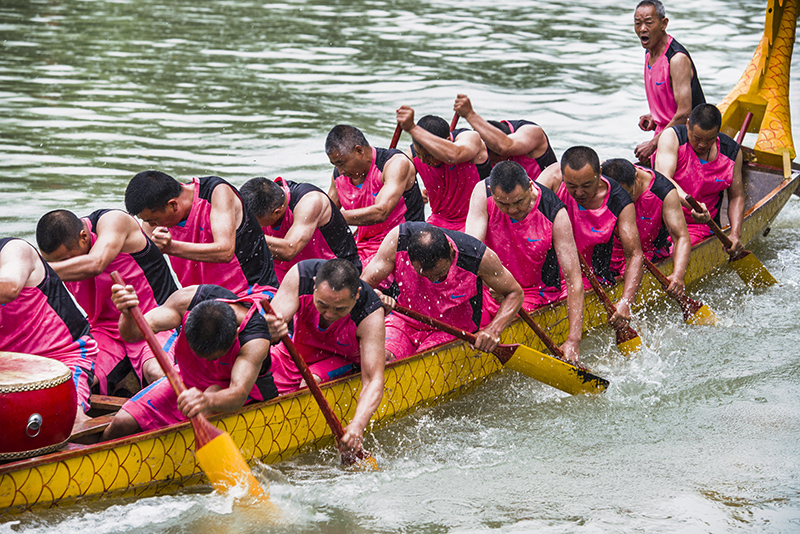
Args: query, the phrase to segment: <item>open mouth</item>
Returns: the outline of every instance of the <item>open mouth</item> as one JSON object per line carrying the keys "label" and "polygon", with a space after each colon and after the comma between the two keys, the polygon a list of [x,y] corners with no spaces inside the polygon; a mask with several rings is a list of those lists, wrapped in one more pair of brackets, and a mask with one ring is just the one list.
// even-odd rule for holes
{"label": "open mouth", "polygon": [[648,44],[650,39],[649,35],[640,35],[640,40],[643,46]]}

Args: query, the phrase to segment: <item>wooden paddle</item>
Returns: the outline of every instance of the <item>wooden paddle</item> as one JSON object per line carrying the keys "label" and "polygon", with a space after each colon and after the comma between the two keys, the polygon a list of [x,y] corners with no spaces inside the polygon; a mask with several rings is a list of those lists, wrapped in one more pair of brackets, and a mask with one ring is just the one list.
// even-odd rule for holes
{"label": "wooden paddle", "polygon": [[[642,342],[640,336],[634,329],[629,326],[624,326],[620,328],[615,328],[616,332],[616,342],[621,353],[625,355],[631,355],[639,351],[642,347]],[[617,312],[615,307],[601,286],[592,269],[588,264],[584,257],[579,253],[578,255],[582,271],[600,300],[607,313],[609,319]]]}
{"label": "wooden paddle", "polygon": [[564,353],[562,350],[538,324],[529,313],[522,308],[520,308],[518,314],[523,320],[534,332],[543,343],[548,350],[556,357],[566,362]]}
{"label": "wooden paddle", "polygon": [[[713,311],[706,305],[699,301],[694,300],[685,295],[681,297],[674,297],[679,304],[683,313],[684,321],[689,324],[702,325],[709,325],[714,326],[717,322],[717,318]],[[644,262],[645,266],[661,285],[665,292],[670,284],[669,280],[650,260],[645,257]]]}
{"label": "wooden paddle", "polygon": [[450,131],[452,132],[455,130],[458,123],[460,117],[459,116],[457,112],[455,112],[450,124]]}
{"label": "wooden paddle", "polygon": [[[512,369],[553,387],[573,395],[584,393],[601,393],[608,387],[609,383],[606,379],[596,376],[584,368],[573,365],[525,346],[517,344],[501,344],[492,352],[505,367]],[[397,304],[394,310],[427,325],[431,326],[474,345],[476,339],[476,335],[433,318]]]}
{"label": "wooden paddle", "polygon": [[[730,264],[745,283],[755,288],[762,287],[767,287],[778,283],[756,256],[746,249],[742,249],[740,252],[730,255],[729,262]],[[732,242],[728,237],[713,220],[709,220],[707,224],[723,245],[727,248],[732,247]],[[685,198],[694,211],[702,213],[702,209],[698,202],[689,194]]]}
{"label": "wooden paddle", "polygon": [[[334,413],[317,382],[314,378],[305,361],[299,353],[291,338],[287,334],[281,340],[301,374],[333,434],[339,447],[342,465],[348,467],[356,464],[360,467],[376,470],[380,469],[372,454],[359,446],[355,449],[344,451],[341,441],[344,431],[340,421]],[[262,300],[261,303],[267,313],[273,313],[268,300]]]}
{"label": "wooden paddle", "polygon": [[[216,490],[224,491],[244,481],[247,485],[251,496],[263,501],[269,501],[268,495],[255,477],[229,434],[212,425],[203,415],[199,414],[190,419],[194,431],[196,448],[195,453],[198,463]],[[147,322],[138,306],[129,308],[129,312],[139,330],[141,331],[177,396],[187,389],[181,378],[169,360]],[[113,283],[126,286],[121,276],[115,271],[111,275]]]}

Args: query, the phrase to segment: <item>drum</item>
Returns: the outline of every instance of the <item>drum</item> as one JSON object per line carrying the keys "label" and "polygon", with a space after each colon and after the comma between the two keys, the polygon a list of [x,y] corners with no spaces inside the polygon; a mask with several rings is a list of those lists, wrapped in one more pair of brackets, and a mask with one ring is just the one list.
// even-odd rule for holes
{"label": "drum", "polygon": [[70,436],[77,411],[77,398],[71,370],[61,362],[50,358],[10,352],[0,352],[0,430],[0,460],[20,459],[52,452],[63,446]]}

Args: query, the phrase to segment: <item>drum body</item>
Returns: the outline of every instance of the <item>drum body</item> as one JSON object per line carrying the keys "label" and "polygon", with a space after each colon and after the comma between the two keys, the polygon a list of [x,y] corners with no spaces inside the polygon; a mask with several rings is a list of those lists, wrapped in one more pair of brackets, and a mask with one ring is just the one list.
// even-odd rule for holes
{"label": "drum body", "polygon": [[54,359],[18,353],[0,352],[0,460],[19,459],[52,452],[64,445],[70,436],[77,411],[77,398],[71,370],[64,364]]}

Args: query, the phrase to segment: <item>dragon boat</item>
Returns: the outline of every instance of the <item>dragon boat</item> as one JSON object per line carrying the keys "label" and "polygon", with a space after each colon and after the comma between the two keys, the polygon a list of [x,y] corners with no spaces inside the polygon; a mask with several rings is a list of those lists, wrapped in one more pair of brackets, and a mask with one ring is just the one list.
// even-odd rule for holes
{"label": "dragon boat", "polygon": [[[208,483],[194,456],[194,435],[189,422],[93,445],[81,445],[71,441],[57,451],[39,457],[13,460],[0,465],[0,515],[107,498],[130,498],[175,492],[186,486]],[[795,156],[789,116],[788,86],[798,0],[769,0],[764,36],[739,82],[719,106],[723,114],[723,132],[734,135],[742,126],[747,112],[754,116],[746,130],[759,135],[753,149],[743,148],[746,162],[742,171],[747,195],[741,242],[745,245],[768,232],[770,225],[800,184],[800,167],[790,163]],[[495,356],[476,351],[464,342],[456,341],[386,365],[384,395],[370,425],[374,430],[418,409],[440,403],[471,390],[504,368]],[[237,411],[211,418],[213,423],[230,434],[246,459],[272,463],[330,445],[333,439],[328,425],[307,388],[266,402],[249,405]],[[360,375],[354,374],[323,385],[323,392],[339,417],[346,421],[353,417],[361,385]],[[728,257],[715,237],[694,246],[685,279],[688,286],[727,262]],[[566,302],[559,302],[532,313],[538,322],[558,344],[567,336]],[[546,349],[526,324],[518,320],[503,332],[503,343],[519,343],[541,350]],[[595,293],[586,292],[584,332],[606,325],[606,313]],[[636,308],[666,297],[653,276],[645,272]],[[672,271],[671,258],[657,265],[666,275]],[[113,410],[119,406],[99,398],[95,405]],[[612,298],[620,298],[621,283],[607,291]],[[114,414],[109,414],[95,419],[95,431]]]}

